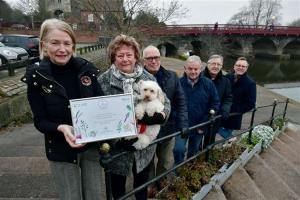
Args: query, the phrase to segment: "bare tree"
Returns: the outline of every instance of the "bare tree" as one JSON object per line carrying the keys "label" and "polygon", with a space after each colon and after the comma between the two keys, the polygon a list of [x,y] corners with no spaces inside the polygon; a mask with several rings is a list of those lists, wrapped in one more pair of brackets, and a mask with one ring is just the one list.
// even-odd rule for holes
{"label": "bare tree", "polygon": [[300,27],[300,18],[298,19],[297,19],[293,21],[289,24],[289,26],[293,26]]}
{"label": "bare tree", "polygon": [[107,32],[109,34],[136,32],[136,26],[137,24],[133,22],[136,16],[142,11],[145,13],[156,16],[159,20],[160,23],[169,21],[177,17],[181,16],[185,14],[187,10],[180,4],[178,0],[173,0],[168,4],[163,3],[161,8],[155,8],[151,7],[152,1],[150,0],[94,0],[74,0],[84,9],[93,12],[95,16],[102,25],[104,25]]}
{"label": "bare tree", "polygon": [[272,24],[273,26],[276,22],[278,24],[281,17],[280,14],[280,9],[282,8],[281,4],[281,0],[250,0],[249,5],[245,7],[242,8],[241,11],[232,16],[232,17],[229,21],[229,23],[237,24],[242,21],[244,25],[253,25],[256,27],[259,25],[263,25],[267,26]]}
{"label": "bare tree", "polygon": [[18,0],[16,3],[15,8],[20,10],[26,15],[27,15],[31,17],[31,21],[32,29],[34,29],[34,16],[38,10],[39,6],[39,0]]}

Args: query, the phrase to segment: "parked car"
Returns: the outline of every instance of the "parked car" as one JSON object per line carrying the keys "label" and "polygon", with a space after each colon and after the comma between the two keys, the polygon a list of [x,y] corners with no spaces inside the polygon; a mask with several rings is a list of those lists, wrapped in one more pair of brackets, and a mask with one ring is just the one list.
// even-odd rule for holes
{"label": "parked car", "polygon": [[0,41],[0,65],[6,64],[8,62],[20,60],[27,60],[29,57],[29,55],[25,49],[18,47],[10,47],[6,46],[2,43]]}
{"label": "parked car", "polygon": [[4,34],[0,35],[0,42],[1,42],[7,46],[14,47],[20,47],[24,49],[28,52],[29,56],[34,57],[39,56],[39,39],[37,36],[29,35],[10,34]]}

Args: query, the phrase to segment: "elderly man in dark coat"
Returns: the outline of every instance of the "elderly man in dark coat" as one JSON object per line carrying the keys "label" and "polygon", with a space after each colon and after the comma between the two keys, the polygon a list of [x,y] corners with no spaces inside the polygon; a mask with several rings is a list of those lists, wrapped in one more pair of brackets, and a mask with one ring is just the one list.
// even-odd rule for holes
{"label": "elderly man in dark coat", "polygon": [[239,57],[235,63],[233,68],[234,72],[226,75],[226,77],[230,80],[232,87],[232,91],[233,99],[231,109],[231,113],[241,113],[241,115],[229,117],[228,119],[223,122],[223,127],[219,131],[220,135],[221,135],[225,138],[229,138],[232,134],[232,130],[238,130],[241,128],[242,118],[242,114],[246,113],[255,107],[256,101],[256,83],[248,76],[247,71],[249,66],[248,61],[243,57]]}

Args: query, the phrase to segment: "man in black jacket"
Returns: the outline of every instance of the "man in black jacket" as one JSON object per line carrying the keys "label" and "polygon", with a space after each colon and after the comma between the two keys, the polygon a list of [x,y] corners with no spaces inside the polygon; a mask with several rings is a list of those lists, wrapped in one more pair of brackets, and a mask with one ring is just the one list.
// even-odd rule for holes
{"label": "man in black jacket", "polygon": [[[171,112],[168,120],[165,125],[162,126],[158,137],[159,138],[163,137],[188,127],[188,115],[185,100],[184,94],[182,89],[178,78],[175,72],[168,70],[161,66],[160,57],[160,52],[156,47],[152,46],[148,46],[143,50],[144,65],[147,71],[154,75],[158,83],[167,96],[171,103]],[[172,151],[174,144],[174,138],[163,142],[157,145],[156,155],[158,161],[156,167],[153,159],[150,172],[150,179],[162,173],[168,169],[172,164]],[[149,190],[149,195],[151,192]]]}
{"label": "man in black jacket", "polygon": [[248,62],[245,57],[239,57],[235,63],[233,68],[234,72],[226,75],[226,77],[230,80],[232,87],[232,93],[233,97],[231,109],[230,113],[240,113],[241,115],[229,117],[227,120],[224,120],[223,125],[219,132],[224,138],[229,138],[232,134],[232,130],[238,130],[241,128],[242,120],[242,114],[246,113],[255,107],[256,101],[256,83],[248,76],[247,71],[249,66]]}
{"label": "man in black jacket", "polygon": [[[222,74],[223,58],[221,55],[213,55],[208,58],[207,66],[204,71],[204,76],[212,80],[217,90],[219,96],[220,102],[220,109],[218,114],[217,112],[217,115],[221,115],[223,119],[227,119],[231,109],[232,101],[231,85],[229,79],[227,78]],[[215,137],[220,125],[221,121],[221,119],[220,119],[216,121],[214,132],[209,135],[206,135],[204,141],[204,147],[215,142]]]}

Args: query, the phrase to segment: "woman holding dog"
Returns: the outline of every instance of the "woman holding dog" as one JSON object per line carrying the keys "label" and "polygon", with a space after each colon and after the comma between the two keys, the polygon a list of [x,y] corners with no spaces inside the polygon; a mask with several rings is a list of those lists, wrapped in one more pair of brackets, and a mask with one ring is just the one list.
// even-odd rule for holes
{"label": "woman holding dog", "polygon": [[28,98],[34,117],[34,125],[40,132],[44,134],[45,139],[46,155],[50,163],[50,167],[58,194],[61,200],[100,200],[101,169],[99,162],[98,146],[94,143],[85,144],[76,144],[73,131],[69,101],[71,99],[90,97],[104,95],[96,78],[99,72],[89,61],[74,56],[76,45],[75,35],[71,27],[63,21],[56,19],[48,19],[41,25],[39,46],[41,62],[28,67],[25,75],[22,79],[28,86]]}
{"label": "woman holding dog", "polygon": [[[108,46],[108,54],[111,64],[110,68],[99,77],[98,80],[105,95],[121,94],[126,93],[132,93],[136,97],[139,93],[139,89],[138,82],[141,80],[155,80],[155,78],[140,65],[140,60],[141,54],[139,45],[133,37],[118,34]],[[113,141],[114,145],[113,148],[118,149],[123,149],[129,151],[126,155],[120,157],[112,162],[111,170],[112,174],[111,178],[112,184],[112,191],[114,199],[117,199],[125,194],[126,177],[130,175],[133,171],[134,185],[134,189],[147,181],[149,176],[149,165],[155,153],[156,145],[149,146],[144,149],[136,151],[136,150],[132,145],[138,140],[135,138],[130,140],[120,139]],[[169,116],[170,110],[170,101],[165,97],[164,110],[160,113],[155,113],[153,117],[145,116],[141,121],[145,124],[149,125],[158,124],[163,124]],[[145,188],[135,194],[136,200],[147,200],[147,188]]]}

